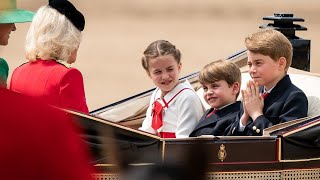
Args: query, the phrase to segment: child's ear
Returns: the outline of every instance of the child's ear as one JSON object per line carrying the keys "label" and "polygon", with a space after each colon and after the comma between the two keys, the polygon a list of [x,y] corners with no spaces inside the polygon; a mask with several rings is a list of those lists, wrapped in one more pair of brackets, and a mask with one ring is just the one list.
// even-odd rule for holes
{"label": "child's ear", "polygon": [[151,76],[149,70],[146,71],[146,72],[149,78],[151,79]]}
{"label": "child's ear", "polygon": [[278,65],[279,63],[279,68],[284,69],[285,69],[287,61],[285,57],[281,57],[280,56],[279,61]]}
{"label": "child's ear", "polygon": [[182,68],[182,64],[181,61],[178,65],[178,71],[180,72]]}
{"label": "child's ear", "polygon": [[239,93],[238,92],[240,91],[240,86],[239,82],[235,82],[232,87],[233,87],[233,92],[235,95]]}

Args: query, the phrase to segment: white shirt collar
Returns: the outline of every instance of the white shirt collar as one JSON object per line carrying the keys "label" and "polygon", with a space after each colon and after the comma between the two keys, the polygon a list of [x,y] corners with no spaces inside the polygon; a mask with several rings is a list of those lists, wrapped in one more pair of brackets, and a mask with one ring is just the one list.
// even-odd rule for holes
{"label": "white shirt collar", "polygon": [[263,90],[262,94],[263,93],[265,93],[265,92],[269,93],[273,90],[275,86],[271,88],[267,91],[264,85]]}
{"label": "white shirt collar", "polygon": [[225,108],[230,105],[234,103],[236,102],[234,102],[232,103],[230,103],[226,105],[219,108],[214,108],[214,110],[223,110],[221,109]]}

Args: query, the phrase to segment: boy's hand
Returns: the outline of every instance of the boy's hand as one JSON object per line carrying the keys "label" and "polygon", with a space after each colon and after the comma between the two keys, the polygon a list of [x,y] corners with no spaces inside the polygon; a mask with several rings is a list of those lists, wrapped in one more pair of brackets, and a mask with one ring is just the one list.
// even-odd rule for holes
{"label": "boy's hand", "polygon": [[264,100],[260,93],[259,92],[259,84],[256,82],[250,81],[247,83],[247,87],[242,94],[243,96],[244,103],[243,103],[248,114],[252,119],[253,121],[258,117],[263,114],[262,109],[263,111],[264,104]]}
{"label": "boy's hand", "polygon": [[243,97],[247,96],[245,94],[245,90],[241,90],[241,92],[243,99],[242,98],[243,103],[241,104],[243,104],[243,108],[244,112],[243,115],[242,115],[240,120],[243,126],[246,126],[248,122],[250,116],[249,115],[245,105],[245,98]]}

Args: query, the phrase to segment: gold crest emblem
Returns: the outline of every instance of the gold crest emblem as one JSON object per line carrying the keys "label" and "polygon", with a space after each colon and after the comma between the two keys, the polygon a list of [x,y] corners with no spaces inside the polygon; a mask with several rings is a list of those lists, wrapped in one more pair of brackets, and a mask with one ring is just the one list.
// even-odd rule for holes
{"label": "gold crest emblem", "polygon": [[222,143],[222,145],[220,145],[220,150],[218,152],[218,158],[222,161],[224,161],[225,157],[226,159],[227,153],[225,149],[225,147]]}

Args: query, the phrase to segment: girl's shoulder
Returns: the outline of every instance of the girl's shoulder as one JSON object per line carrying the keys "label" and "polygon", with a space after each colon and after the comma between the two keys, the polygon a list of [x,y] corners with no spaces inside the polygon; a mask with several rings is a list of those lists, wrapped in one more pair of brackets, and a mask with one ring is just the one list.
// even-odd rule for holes
{"label": "girl's shoulder", "polygon": [[181,92],[179,95],[180,98],[193,99],[196,97],[197,99],[198,97],[198,96],[196,92],[193,88],[187,88],[182,91]]}
{"label": "girl's shoulder", "polygon": [[179,99],[181,98],[186,99],[184,98],[191,99],[198,96],[197,95],[194,89],[191,84],[190,84],[188,80],[182,80],[184,81],[180,81],[180,82],[170,93],[169,97],[166,98],[172,98],[174,97]]}

